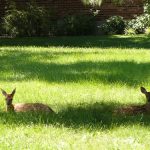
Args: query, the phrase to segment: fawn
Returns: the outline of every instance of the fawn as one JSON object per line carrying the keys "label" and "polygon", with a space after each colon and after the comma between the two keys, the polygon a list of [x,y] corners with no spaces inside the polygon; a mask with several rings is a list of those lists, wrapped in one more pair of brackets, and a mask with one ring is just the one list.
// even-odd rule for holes
{"label": "fawn", "polygon": [[50,107],[41,103],[24,103],[12,104],[13,98],[16,91],[16,89],[13,90],[11,94],[7,94],[6,91],[5,91],[2,89],[1,88],[2,93],[5,97],[6,103],[6,111],[10,112],[8,111],[23,112],[33,111],[36,112],[54,112]]}
{"label": "fawn", "polygon": [[148,91],[143,87],[140,88],[140,89],[143,94],[145,94],[146,98],[146,100],[147,100],[145,104],[141,105],[134,105],[121,108],[117,110],[115,110],[115,114],[119,113],[124,114],[130,114],[131,115],[143,113],[150,113],[150,92],[146,92]]}

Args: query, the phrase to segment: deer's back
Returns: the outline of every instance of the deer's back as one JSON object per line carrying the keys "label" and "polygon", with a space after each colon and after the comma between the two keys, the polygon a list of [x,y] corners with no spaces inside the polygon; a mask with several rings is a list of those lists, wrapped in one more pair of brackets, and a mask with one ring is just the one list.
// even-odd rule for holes
{"label": "deer's back", "polygon": [[141,105],[129,106],[120,108],[116,110],[115,109],[115,114],[119,113],[120,114],[127,114],[132,115],[137,114],[146,113],[150,114],[150,103],[146,103],[148,104]]}
{"label": "deer's back", "polygon": [[39,103],[17,103],[19,104],[14,104],[14,111],[19,112],[26,112],[30,111],[39,112],[37,111],[42,112],[53,112],[53,111],[49,106]]}

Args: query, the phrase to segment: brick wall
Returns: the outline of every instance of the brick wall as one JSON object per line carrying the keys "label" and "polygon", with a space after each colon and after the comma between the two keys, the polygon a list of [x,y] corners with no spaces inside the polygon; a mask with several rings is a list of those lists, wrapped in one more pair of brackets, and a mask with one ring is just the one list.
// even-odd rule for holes
{"label": "brick wall", "polygon": [[110,2],[110,0],[108,0],[108,2],[103,4],[101,7],[101,9],[98,17],[100,18],[98,19],[104,19],[109,17],[113,15],[118,15],[122,16],[126,19],[129,19],[134,18],[135,15],[139,15],[143,13],[143,4],[142,0],[131,0],[123,5],[115,5]]}
{"label": "brick wall", "polygon": [[4,0],[0,0],[0,17],[4,15],[6,5],[6,1]]}
{"label": "brick wall", "polygon": [[[123,5],[116,5],[111,3],[111,0],[105,0],[105,1],[99,9],[99,7],[95,8],[100,10],[98,15],[97,16],[97,20],[102,20],[107,18],[113,15],[120,15],[127,19],[133,18],[135,14],[136,15],[139,15],[143,13],[143,4],[142,0],[126,0],[129,2],[127,2]],[[37,4],[43,6],[49,9],[49,8],[53,7],[57,12],[59,16],[62,16],[66,14],[70,13],[74,14],[79,13],[89,14],[91,9],[92,9],[92,6],[86,6],[80,1],[82,0],[36,0]],[[2,16],[3,15],[5,11],[5,7],[7,6],[6,1],[7,0],[0,0],[0,16]],[[27,2],[29,2],[29,0],[15,0],[19,8],[24,7]]]}

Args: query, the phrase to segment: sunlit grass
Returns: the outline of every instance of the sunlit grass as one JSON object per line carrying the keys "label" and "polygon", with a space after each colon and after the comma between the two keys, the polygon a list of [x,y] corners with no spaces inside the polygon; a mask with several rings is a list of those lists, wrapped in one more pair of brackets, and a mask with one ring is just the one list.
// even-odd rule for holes
{"label": "sunlit grass", "polygon": [[150,89],[150,63],[149,38],[141,35],[136,37],[117,36],[109,37],[72,37],[44,38],[0,39],[0,87],[10,92],[16,87],[17,90],[14,99],[14,103],[23,102],[41,102],[50,106],[56,113],[51,115],[47,114],[21,113],[5,113],[5,106],[4,97],[0,93],[0,149],[13,149],[17,150],[24,149],[87,149],[91,150],[108,149],[149,149],[149,142],[150,136],[149,132],[150,118],[148,115],[126,116],[113,115],[113,110],[121,105],[136,104],[141,104],[145,103],[145,97],[139,92],[140,85]]}

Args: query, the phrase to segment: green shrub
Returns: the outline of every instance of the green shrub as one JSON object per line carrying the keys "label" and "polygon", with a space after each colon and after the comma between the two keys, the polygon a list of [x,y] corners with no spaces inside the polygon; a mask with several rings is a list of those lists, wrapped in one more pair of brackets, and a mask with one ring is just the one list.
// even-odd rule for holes
{"label": "green shrub", "polygon": [[38,6],[34,3],[30,3],[23,10],[18,10],[15,5],[14,3],[13,6],[14,7],[10,7],[3,19],[3,25],[7,34],[13,36],[39,36],[58,35],[87,35],[92,34],[95,28],[95,21],[93,16],[81,15],[68,15],[61,19],[55,19],[57,18],[53,12],[54,11],[49,11],[43,8]]}
{"label": "green shrub", "polygon": [[29,4],[26,10],[27,14],[27,18],[28,24],[27,22],[28,30],[28,35],[31,36],[42,36],[49,35],[51,31],[53,22],[51,16],[51,14],[52,12],[45,9],[41,7],[39,7],[33,3],[34,4]]}
{"label": "green shrub", "polygon": [[23,11],[13,10],[11,11],[10,11],[5,15],[4,19],[3,26],[6,31],[7,34],[13,36],[22,35],[26,35],[27,33],[27,28],[28,30],[27,23],[27,13]]}
{"label": "green shrub", "polygon": [[4,33],[5,35],[5,31],[2,24],[1,19],[0,21],[0,35],[1,37]]}
{"label": "green shrub", "polygon": [[9,9],[3,19],[3,26],[7,34],[13,36],[38,36],[49,35],[51,31],[52,26],[51,16],[49,12],[43,8],[41,7],[39,7],[33,3],[27,5],[26,9],[23,10],[19,10],[14,6]]}
{"label": "green shrub", "polygon": [[109,18],[108,18],[105,23],[103,23],[100,27],[99,25],[99,29],[101,32],[102,30],[104,34],[123,34],[124,32],[125,26],[126,28],[126,23],[123,18],[124,17],[118,16],[113,16]]}
{"label": "green shrub", "polygon": [[128,29],[127,27],[125,30],[125,35],[135,35],[136,33],[134,29],[130,28]]}
{"label": "green shrub", "polygon": [[131,28],[137,32],[135,33],[144,33],[146,27],[147,28],[149,25],[150,27],[150,15],[148,14],[144,14],[142,15],[141,15],[137,17],[134,19],[130,20],[127,24],[127,28]]}
{"label": "green shrub", "polygon": [[88,35],[93,34],[95,27],[95,20],[93,16],[81,15],[68,15],[63,18],[57,21],[57,23],[56,27],[57,33],[55,34],[60,35]]}
{"label": "green shrub", "polygon": [[150,14],[150,5],[148,1],[144,4],[144,13],[149,14]]}
{"label": "green shrub", "polygon": [[141,33],[145,33],[147,27],[148,28],[150,25],[150,7],[149,0],[145,0],[144,9],[144,14],[140,15],[141,16],[136,16],[135,19],[133,19],[129,21],[128,21],[127,25],[127,29],[133,29],[137,34]]}

